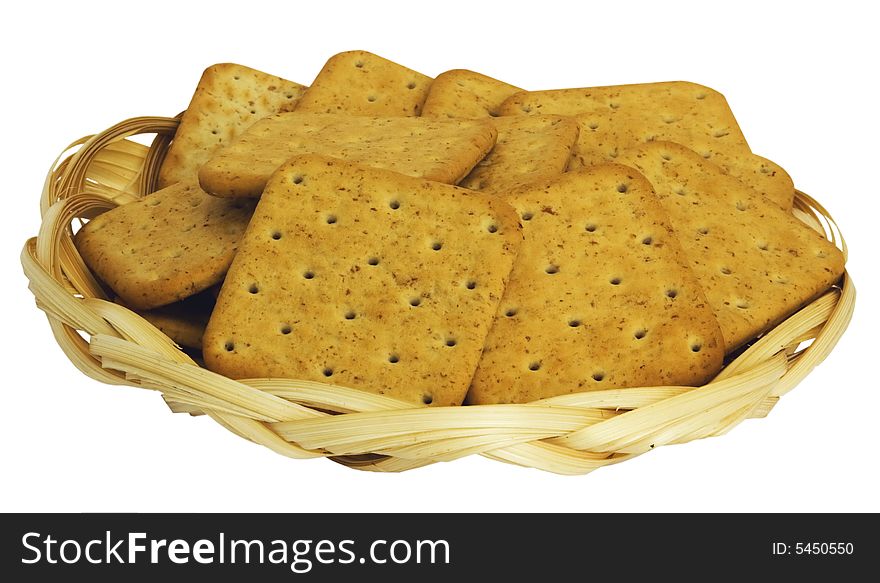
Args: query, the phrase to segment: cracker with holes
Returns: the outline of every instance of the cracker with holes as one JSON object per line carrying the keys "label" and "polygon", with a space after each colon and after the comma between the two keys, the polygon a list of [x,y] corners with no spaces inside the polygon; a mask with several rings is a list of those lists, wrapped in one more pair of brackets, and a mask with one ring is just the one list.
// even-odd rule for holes
{"label": "cracker with holes", "polygon": [[623,153],[621,159],[639,170],[651,181],[670,217],[678,238],[721,326],[727,349],[731,351],[755,338],[828,289],[843,273],[845,260],[842,253],[823,236],[695,152],[681,145],[667,142],[652,142]]}
{"label": "cracker with holes", "polygon": [[515,263],[468,396],[469,404],[527,402],[566,393],[635,386],[696,385],[706,382],[720,370],[724,353],[719,326],[672,232],[666,215],[648,181],[631,168],[609,164],[575,171],[518,190],[506,199],[521,216],[525,239]]}
{"label": "cracker with holes", "polygon": [[194,179],[200,166],[207,161],[215,150],[231,141],[256,121],[270,114],[292,110],[305,89],[303,85],[244,66],[230,63],[212,65],[204,71],[189,105],[182,117],[170,148],[160,170],[159,179],[160,188],[185,180]]}
{"label": "cracker with holes", "polygon": [[552,114],[577,116],[582,128],[570,168],[615,161],[621,150],[645,141],[660,140],[674,141],[690,147],[786,209],[791,209],[795,187],[789,175],[778,165],[752,153],[723,95],[707,87],[687,82],[665,82],[590,88],[554,90],[518,93],[507,99],[500,109],[502,115],[523,115]]}
{"label": "cracker with holes", "polygon": [[421,115],[427,117],[469,118],[496,117],[500,114],[500,106],[509,97],[523,90],[517,87],[476,72],[462,69],[457,69],[444,72],[435,79],[430,87]]}
{"label": "cracker with holes", "polygon": [[154,308],[186,298],[221,281],[231,262],[254,208],[254,202],[220,198],[209,196],[193,183],[180,182],[147,196],[142,200],[124,205],[104,213],[87,223],[76,235],[75,243],[86,264],[97,275],[131,308],[141,310]]}
{"label": "cracker with holes", "polygon": [[332,113],[383,117],[388,116],[419,116],[432,80],[427,76],[368,52],[359,50],[340,53],[329,59],[298,103],[297,110],[305,112]]}
{"label": "cracker with holes", "polygon": [[565,171],[578,135],[578,124],[573,118],[558,116],[518,116],[491,119],[499,134],[493,150],[458,184],[464,187],[494,194],[505,194],[517,186],[534,181],[553,177]]}
{"label": "cracker with holes", "polygon": [[208,368],[232,378],[274,377],[324,381],[391,396],[422,404],[459,405],[466,393],[522,236],[515,212],[499,198],[455,187],[313,155],[295,158],[272,175],[223,286],[204,338],[204,355]]}
{"label": "cracker with holes", "polygon": [[333,114],[313,114],[294,112],[274,115],[257,122],[233,144],[217,152],[199,171],[199,182],[205,190],[217,196],[230,197],[259,197],[271,173],[293,156],[312,153],[333,157],[368,166],[387,169],[411,176],[452,184],[462,179],[491,149],[495,143],[497,132],[490,120],[457,120],[395,117],[363,117]]}

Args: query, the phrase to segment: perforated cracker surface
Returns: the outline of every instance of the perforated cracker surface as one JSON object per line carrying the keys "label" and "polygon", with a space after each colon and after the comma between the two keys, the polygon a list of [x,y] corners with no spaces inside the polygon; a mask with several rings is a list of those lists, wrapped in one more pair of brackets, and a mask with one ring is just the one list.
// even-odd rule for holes
{"label": "perforated cracker surface", "polygon": [[723,95],[707,87],[687,82],[656,83],[518,93],[507,100],[500,109],[503,115],[559,114],[576,116],[582,126],[570,168],[574,168],[615,161],[621,150],[645,141],[668,140],[683,144],[716,163],[787,210],[791,208],[794,191],[793,183],[787,173],[772,161],[753,155]]}
{"label": "perforated cracker surface", "polygon": [[382,116],[419,116],[432,80],[427,76],[371,53],[359,50],[340,53],[330,58],[298,103],[297,109],[304,112],[325,113],[345,113],[351,115]]}
{"label": "perforated cracker surface", "polygon": [[517,87],[471,70],[457,69],[444,72],[432,82],[421,116],[431,117],[466,118],[497,117],[500,113],[501,104],[509,97],[523,90]]}
{"label": "perforated cracker surface", "polygon": [[668,212],[677,236],[701,285],[720,323],[728,350],[732,350],[762,333],[829,288],[843,274],[844,258],[841,252],[821,235],[703,157],[682,145],[666,142],[652,142],[622,153],[621,159],[638,169],[651,181],[661,201]]}
{"label": "perforated cracker surface", "polygon": [[271,116],[256,123],[234,143],[216,153],[199,171],[200,184],[206,191],[219,196],[259,196],[271,174],[286,161],[296,155],[314,153],[333,157],[373,167],[388,169],[407,175],[453,184],[462,179],[491,149],[498,134],[489,120],[460,120],[390,117],[380,118],[330,114],[313,114],[294,112]]}
{"label": "perforated cracker surface", "polygon": [[181,120],[173,141],[160,170],[159,183],[161,188],[180,181],[194,179],[200,166],[209,159],[215,150],[227,144],[258,120],[270,114],[292,110],[305,89],[303,85],[244,66],[230,63],[212,65],[204,71],[189,105]]}
{"label": "perforated cracker surface", "polygon": [[461,403],[472,376],[522,235],[514,211],[497,197],[318,156],[302,156],[281,167],[268,184],[221,291],[205,336],[204,351],[207,367],[230,377],[285,377],[329,382],[405,399],[419,404],[452,405]]}
{"label": "perforated cracker surface", "polygon": [[220,281],[231,262],[254,208],[254,202],[218,198],[207,195],[195,184],[182,181],[145,197],[141,200],[118,207],[93,219],[78,232],[74,242],[89,268],[113,289],[126,305],[138,309],[148,309],[174,302],[192,295]]}
{"label": "perforated cracker surface", "polygon": [[505,194],[516,187],[537,180],[551,178],[565,171],[578,135],[578,124],[573,118],[557,116],[519,116],[491,119],[499,134],[494,149],[458,184],[463,187],[495,194]]}
{"label": "perforated cracker surface", "polygon": [[650,184],[634,170],[620,165],[603,165],[568,173],[518,191],[507,199],[521,216],[525,237],[468,395],[470,404],[524,402],[566,393],[633,386],[700,384],[710,379],[721,367],[723,352],[720,330],[704,295],[690,270]]}

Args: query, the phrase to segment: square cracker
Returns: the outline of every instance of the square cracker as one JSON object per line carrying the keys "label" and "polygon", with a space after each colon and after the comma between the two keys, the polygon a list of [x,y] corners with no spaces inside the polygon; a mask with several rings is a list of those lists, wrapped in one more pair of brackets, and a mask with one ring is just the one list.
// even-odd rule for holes
{"label": "square cracker", "polygon": [[337,54],[329,59],[298,103],[297,110],[305,112],[330,113],[345,113],[350,115],[383,116],[419,116],[432,79],[420,73],[366,51],[357,50]]}
{"label": "square cracker", "polygon": [[421,115],[427,117],[469,118],[496,117],[500,115],[501,104],[509,97],[523,89],[470,70],[457,69],[444,72],[435,79],[431,85]]}
{"label": "square cracker", "polygon": [[394,117],[380,118],[294,112],[271,116],[256,123],[231,145],[217,152],[199,171],[199,180],[203,189],[217,196],[235,197],[239,196],[258,197],[272,173],[292,156],[314,153],[373,167],[388,169],[404,174],[450,184],[458,182],[486,155],[495,143],[497,132],[489,120],[456,120]]}
{"label": "square cracker", "polygon": [[720,323],[727,350],[731,351],[755,338],[828,289],[843,274],[844,255],[823,236],[692,150],[671,142],[651,142],[622,153],[619,159],[636,168],[650,180],[668,213],[677,236],[703,289]]}
{"label": "square cracker", "polygon": [[219,282],[230,264],[255,206],[254,202],[217,198],[208,195],[191,182],[180,182],[133,202],[103,213],[86,224],[76,235],[75,243],[86,264],[118,295],[125,305],[138,310],[150,309],[186,298]]}
{"label": "square cracker", "polygon": [[793,202],[794,185],[786,171],[770,160],[737,148],[716,147],[715,139],[694,131],[688,126],[675,124],[651,127],[643,118],[643,112],[639,111],[634,114],[610,112],[575,116],[580,123],[581,131],[569,169],[617,160],[620,151],[640,143],[655,140],[669,140],[686,145],[764,195],[785,210],[789,210]]}
{"label": "square cracker", "polygon": [[274,174],[264,193],[223,286],[205,335],[204,354],[208,368],[230,377],[282,377],[328,382],[401,398],[418,404],[455,405],[463,401],[522,235],[515,212],[499,198],[450,186],[309,154],[292,160]]}
{"label": "square cracker", "polygon": [[764,194],[783,208],[791,209],[794,192],[793,182],[786,172],[773,162],[752,154],[728,104],[723,95],[707,87],[687,82],[654,83],[575,89],[568,89],[518,93],[507,100],[500,109],[503,115],[559,114],[576,116],[581,124],[581,130],[570,168],[615,161],[621,150],[645,141],[668,140],[683,144],[716,162],[728,172]]}
{"label": "square cracker", "polygon": [[521,216],[525,239],[516,260],[467,398],[470,404],[525,402],[566,393],[624,387],[666,385],[700,385],[720,371],[724,352],[720,329],[669,225],[668,219],[649,182],[632,168],[609,164],[571,172],[524,187],[505,198]]}
{"label": "square cracker", "polygon": [[225,63],[211,66],[204,71],[189,105],[182,118],[159,174],[159,187],[163,188],[179,181],[194,179],[200,166],[207,160],[216,149],[228,143],[259,119],[271,114],[292,110],[305,89],[303,85],[238,64]]}
{"label": "square cracker", "polygon": [[493,150],[458,184],[464,187],[494,194],[505,194],[517,186],[533,181],[553,177],[565,171],[578,135],[578,124],[573,118],[557,116],[518,116],[491,119],[499,134]]}

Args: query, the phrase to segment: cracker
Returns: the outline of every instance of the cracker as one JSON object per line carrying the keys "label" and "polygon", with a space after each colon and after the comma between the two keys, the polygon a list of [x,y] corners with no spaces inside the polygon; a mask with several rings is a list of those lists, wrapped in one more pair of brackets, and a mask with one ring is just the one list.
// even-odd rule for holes
{"label": "cracker", "polygon": [[457,69],[444,72],[435,79],[431,85],[421,115],[427,117],[469,118],[496,117],[500,115],[500,106],[508,98],[522,89],[476,72],[462,69]]}
{"label": "cracker", "polygon": [[180,181],[194,179],[198,169],[216,149],[228,143],[256,121],[270,114],[292,110],[305,89],[303,85],[238,64],[226,63],[211,66],[205,70],[197,86],[188,108],[184,113],[169,150],[160,170],[159,183],[160,189]]}
{"label": "cracker", "polygon": [[553,179],[525,187],[505,198],[521,215],[525,239],[513,268],[467,399],[470,404],[525,402],[566,393],[636,386],[675,385],[700,385],[720,371],[724,352],[719,327],[670,227],[667,218],[648,181],[631,168],[609,164],[567,173]]}
{"label": "cracker", "polygon": [[286,161],[296,155],[315,153],[369,166],[393,170],[402,174],[452,184],[462,179],[489,151],[495,143],[497,133],[490,120],[448,120],[417,118],[379,118],[294,112],[274,115],[257,122],[233,144],[217,152],[199,171],[199,182],[204,189],[214,195],[258,197],[271,174]]}
{"label": "cracker", "polygon": [[203,335],[215,303],[214,287],[177,302],[151,310],[142,311],[138,312],[142,317],[155,326],[180,346],[201,350]]}
{"label": "cracker", "polygon": [[578,134],[578,124],[573,118],[557,116],[519,116],[492,119],[499,134],[493,150],[458,184],[464,187],[494,194],[505,194],[514,187],[533,181],[553,177],[565,171]]}
{"label": "cracker", "polygon": [[208,368],[230,377],[282,377],[328,382],[431,405],[455,405],[463,401],[522,235],[514,211],[498,197],[313,155],[294,158],[274,175],[262,197],[223,286],[205,335],[204,354]]}
{"label": "cracker", "polygon": [[254,208],[253,201],[221,199],[207,195],[193,183],[181,182],[151,194],[138,201],[115,208],[91,220],[76,235],[76,245],[86,264],[132,309],[144,310],[172,303],[201,291],[220,281],[228,267]]}
{"label": "cracker", "polygon": [[670,216],[673,226],[694,271],[720,323],[728,352],[758,336],[828,289],[842,275],[845,261],[842,253],[821,235],[703,157],[681,145],[667,142],[650,142],[621,154],[620,159],[636,168],[650,180]]}
{"label": "cracker", "polygon": [[755,154],[749,155],[725,152],[720,150],[712,151],[705,149],[700,152],[702,156],[720,167],[725,171],[772,201],[785,210],[791,210],[794,201],[793,194],[795,190],[793,181],[789,174],[780,166],[771,160]]}
{"label": "cracker", "polygon": [[722,166],[725,170],[761,192],[785,209],[791,209],[795,188],[788,174],[778,166],[752,153],[723,95],[707,87],[687,82],[656,83],[518,93],[507,100],[501,107],[502,115],[553,114],[577,116],[582,128],[570,168],[615,161],[620,151],[641,142],[655,140],[668,140],[686,145]]}
{"label": "cracker", "polygon": [[427,76],[368,52],[359,50],[340,53],[330,58],[298,103],[297,111],[318,113],[345,113],[351,115],[378,116],[419,116],[432,80]]}

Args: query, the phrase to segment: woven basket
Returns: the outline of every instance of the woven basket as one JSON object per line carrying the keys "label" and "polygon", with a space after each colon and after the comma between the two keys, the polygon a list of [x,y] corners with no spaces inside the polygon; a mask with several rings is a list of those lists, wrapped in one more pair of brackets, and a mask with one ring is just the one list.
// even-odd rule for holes
{"label": "woven basket", "polygon": [[[84,373],[104,383],[129,385],[159,391],[173,411],[207,415],[236,434],[292,458],[327,457],[353,468],[377,471],[401,471],[475,454],[510,463],[563,474],[580,474],[636,456],[658,446],[724,434],[745,419],[766,416],[781,396],[793,388],[830,353],[851,319],[856,291],[847,273],[838,284],[736,355],[712,382],[702,387],[670,386],[605,390],[559,396],[527,404],[416,408],[406,402],[330,384],[286,379],[232,380],[200,367],[165,335],[135,313],[108,300],[104,290],[84,264],[72,243],[72,223],[135,200],[156,189],[158,169],[179,122],[177,118],[143,117],[125,121],[99,134],[76,141],[57,159],[46,180],[41,199],[42,222],[38,236],[27,241],[20,257],[38,306],[46,313],[55,338],[70,360]],[[797,191],[793,213],[846,251],[846,246],[830,215],[814,199]],[[128,138],[136,134],[156,134],[150,148]]]}

